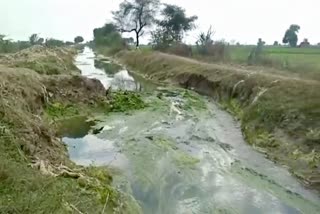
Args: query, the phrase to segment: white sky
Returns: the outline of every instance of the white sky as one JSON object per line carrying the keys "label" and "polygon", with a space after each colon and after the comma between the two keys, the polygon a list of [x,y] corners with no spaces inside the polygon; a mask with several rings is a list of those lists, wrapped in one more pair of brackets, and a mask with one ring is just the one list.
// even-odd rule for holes
{"label": "white sky", "polygon": [[[200,30],[206,31],[211,24],[216,32],[216,39],[224,39],[227,41],[235,40],[241,43],[256,43],[259,36],[269,44],[276,40],[281,41],[284,33],[290,24],[298,24],[302,27],[298,37],[300,41],[304,38],[308,38],[311,43],[316,43],[320,42],[320,25],[319,27],[320,14],[319,10],[320,6],[320,0],[162,0],[162,2],[176,4],[185,8],[188,15],[197,15],[199,18],[197,22],[198,29],[188,34],[187,41],[191,42],[195,40],[197,34]],[[112,18],[110,11],[117,9],[118,5],[122,0],[0,0],[0,34],[4,34],[11,38],[18,40],[25,40],[33,33],[38,33],[43,37],[52,37],[65,40],[72,40],[77,35],[82,35],[87,40],[92,39],[92,31],[95,27],[99,27]],[[145,37],[144,42],[149,40]]]}

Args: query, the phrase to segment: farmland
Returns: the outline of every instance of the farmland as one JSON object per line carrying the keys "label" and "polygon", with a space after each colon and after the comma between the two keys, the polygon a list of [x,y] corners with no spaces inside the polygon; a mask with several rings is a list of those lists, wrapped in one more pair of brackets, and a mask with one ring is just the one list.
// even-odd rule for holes
{"label": "farmland", "polygon": [[[259,65],[273,69],[277,69],[286,71],[290,71],[293,75],[297,75],[302,78],[315,79],[320,80],[320,47],[299,48],[268,46],[263,47],[263,59]],[[247,64],[247,60],[250,52],[255,46],[229,46],[229,55],[231,63]]]}

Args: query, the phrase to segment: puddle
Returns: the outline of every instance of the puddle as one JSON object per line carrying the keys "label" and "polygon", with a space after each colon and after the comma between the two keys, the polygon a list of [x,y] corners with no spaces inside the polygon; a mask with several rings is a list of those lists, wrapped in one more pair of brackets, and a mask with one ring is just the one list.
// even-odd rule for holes
{"label": "puddle", "polygon": [[58,134],[61,136],[72,138],[81,138],[87,135],[88,133],[95,124],[95,122],[93,121],[88,121],[87,117],[79,116],[75,117],[72,117],[67,119],[63,119],[63,120],[57,122],[59,128],[58,129]]}

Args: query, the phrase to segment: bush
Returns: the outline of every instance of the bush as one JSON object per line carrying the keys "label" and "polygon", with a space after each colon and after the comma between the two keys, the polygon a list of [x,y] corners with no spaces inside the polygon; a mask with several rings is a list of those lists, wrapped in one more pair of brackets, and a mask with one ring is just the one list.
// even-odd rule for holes
{"label": "bush", "polygon": [[94,45],[98,47],[106,47],[107,49],[105,53],[105,54],[109,55],[113,55],[122,50],[128,48],[127,45],[126,40],[122,38],[121,34],[118,32],[116,27],[112,24],[106,24],[106,25],[100,28],[98,28],[94,29]]}
{"label": "bush", "polygon": [[192,55],[192,48],[189,46],[183,43],[177,43],[173,44],[169,47],[167,48],[166,52],[177,55],[187,57],[191,57]]}
{"label": "bush", "polygon": [[211,60],[212,59],[216,61],[221,60],[225,60],[229,58],[229,50],[228,46],[225,42],[221,41],[217,41],[219,42],[209,43],[208,43],[204,45],[197,45],[197,54],[204,56],[209,56]]}
{"label": "bush", "polygon": [[59,40],[51,38],[52,39],[46,39],[45,44],[47,47],[61,47],[65,45],[64,41]]}

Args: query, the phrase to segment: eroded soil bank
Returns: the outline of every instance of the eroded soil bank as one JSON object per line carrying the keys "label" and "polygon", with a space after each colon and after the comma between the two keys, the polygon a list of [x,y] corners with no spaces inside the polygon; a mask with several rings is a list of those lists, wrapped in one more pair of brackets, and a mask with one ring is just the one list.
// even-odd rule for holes
{"label": "eroded soil bank", "polygon": [[179,85],[209,96],[219,101],[221,105],[238,117],[241,122],[241,127],[248,143],[277,163],[287,166],[291,172],[305,183],[319,190],[320,184],[320,95],[320,83],[316,81],[297,79],[264,73],[248,71],[235,67],[202,63],[194,60],[155,52],[147,53],[136,51],[118,53],[117,57],[123,64],[153,80]]}
{"label": "eroded soil bank", "polygon": [[131,200],[110,186],[113,178],[105,167],[85,167],[77,166],[69,160],[66,149],[60,139],[59,132],[59,124],[68,118],[83,116],[83,123],[88,116],[99,112],[104,114],[110,110],[109,104],[111,100],[106,95],[106,91],[100,81],[81,76],[79,71],[72,62],[77,51],[70,49],[51,49],[39,46],[11,55],[5,55],[1,57],[0,74],[0,213],[123,213],[138,212],[139,207],[135,207],[134,203],[130,204]]}

